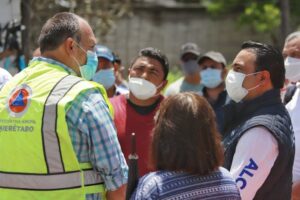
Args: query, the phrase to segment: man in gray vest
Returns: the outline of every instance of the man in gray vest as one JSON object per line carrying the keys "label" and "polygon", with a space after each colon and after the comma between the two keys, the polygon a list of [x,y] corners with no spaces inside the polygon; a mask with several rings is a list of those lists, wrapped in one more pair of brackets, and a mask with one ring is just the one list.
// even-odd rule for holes
{"label": "man in gray vest", "polygon": [[285,199],[290,199],[292,186],[292,170],[295,150],[294,143],[294,136],[289,115],[281,101],[280,94],[280,89],[284,86],[285,74],[284,61],[281,53],[270,45],[263,44],[249,41],[243,44],[242,49],[235,58],[232,65],[233,69],[228,74],[226,80],[226,90],[233,101],[225,107],[224,137],[225,155],[225,166],[231,173],[235,179],[240,190],[242,199],[276,199],[280,200]]}

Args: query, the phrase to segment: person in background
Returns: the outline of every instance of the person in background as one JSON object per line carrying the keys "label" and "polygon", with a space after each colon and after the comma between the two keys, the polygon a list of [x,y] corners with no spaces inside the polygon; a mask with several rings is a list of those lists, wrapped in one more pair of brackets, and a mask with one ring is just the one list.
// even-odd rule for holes
{"label": "person in background", "polygon": [[209,51],[201,56],[198,62],[201,70],[200,72],[201,82],[204,86],[203,91],[203,95],[208,101],[214,110],[216,117],[218,128],[220,130],[222,130],[223,118],[223,110],[222,108],[229,100],[227,93],[225,89],[225,78],[227,73],[226,66],[226,61],[224,57],[221,53],[213,51]]}
{"label": "person in background", "polygon": [[26,67],[25,64],[24,56],[22,55],[20,47],[18,41],[15,39],[17,38],[10,37],[8,41],[8,45],[6,49],[3,50],[0,54],[0,67],[1,67],[8,71],[10,74],[15,75]]}
{"label": "person in background", "polygon": [[203,85],[201,84],[200,73],[199,75],[200,70],[199,66],[197,62],[200,55],[200,51],[198,47],[195,43],[187,43],[183,45],[182,44],[180,55],[181,66],[184,73],[184,77],[179,78],[178,80],[168,86],[164,94],[165,96],[169,96],[180,92],[189,91],[193,91],[199,94],[200,95],[202,95]]}
{"label": "person in background", "polygon": [[123,75],[125,68],[122,64],[122,61],[118,54],[117,54],[113,52],[114,58],[114,62],[113,62],[115,70],[116,82],[115,80],[116,89],[116,93],[117,95],[122,94],[128,94],[129,92],[128,86],[128,82],[123,78]]}
{"label": "person in background", "polygon": [[232,64],[232,70],[230,70],[226,78],[226,89],[229,96],[233,101],[226,105],[224,109],[224,138],[223,142],[225,149],[225,161],[224,166],[229,169],[240,189],[242,200],[255,199],[259,200],[274,199],[290,199],[292,186],[292,170],[294,159],[295,148],[294,143],[294,136],[290,117],[280,98],[280,89],[284,86],[285,76],[284,60],[280,52],[270,45],[250,41],[243,43],[240,51],[235,58]]}
{"label": "person in background", "polygon": [[300,31],[292,33],[286,38],[284,47],[282,52],[285,59],[285,66],[286,72],[285,76],[289,81],[295,83],[287,88],[285,99],[286,107],[291,117],[293,127],[295,136],[295,158],[293,168],[293,192],[292,196],[293,200],[300,199],[300,81]]}
{"label": "person in background", "polygon": [[155,118],[155,125],[153,131],[151,154],[152,163],[156,171],[148,174],[140,179],[136,190],[132,195],[131,200],[161,199],[223,199],[240,200],[239,191],[234,180],[226,169],[221,167],[224,156],[219,134],[217,130],[213,111],[210,105],[204,98],[193,92],[184,92],[169,97],[164,100],[159,109]]}
{"label": "person in background", "polygon": [[115,82],[116,78],[115,75],[115,71],[113,63],[114,61],[114,57],[111,51],[108,47],[100,45],[96,45],[95,50],[96,48],[96,52],[98,59],[98,66],[97,71],[92,80],[96,82],[101,84],[106,90],[108,97],[113,97],[115,94],[116,89],[115,86]]}
{"label": "person in background", "polygon": [[154,125],[154,116],[163,98],[161,92],[167,83],[166,79],[169,71],[169,66],[167,58],[160,50],[150,47],[140,50],[136,58],[134,58],[129,69],[129,94],[116,96],[110,99],[114,109],[114,120],[122,150],[127,160],[131,150],[130,138],[132,133],[135,133],[136,137],[137,153],[139,157],[138,163],[139,167],[139,175],[141,176],[147,173],[151,170],[148,164],[148,157],[151,138],[151,132]]}
{"label": "person in background", "polygon": [[6,70],[0,67],[0,91],[1,89],[5,84],[7,82],[12,78],[11,74]]}
{"label": "person in background", "polygon": [[128,168],[119,144],[111,115],[112,109],[107,97],[105,90],[101,85],[90,81],[97,69],[97,57],[94,51],[96,39],[90,26],[86,20],[72,13],[64,12],[52,16],[43,26],[39,38],[39,44],[41,56],[33,58],[28,67],[13,77],[3,88],[0,92],[0,131],[0,146],[1,150],[0,159],[0,199],[12,199],[16,200],[31,199],[51,200],[55,199],[90,200],[113,199],[125,199]]}

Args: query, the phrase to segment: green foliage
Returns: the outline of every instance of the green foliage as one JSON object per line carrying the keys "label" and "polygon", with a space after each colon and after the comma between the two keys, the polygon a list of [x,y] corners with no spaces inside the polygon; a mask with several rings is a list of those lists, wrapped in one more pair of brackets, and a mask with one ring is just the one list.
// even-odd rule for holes
{"label": "green foliage", "polygon": [[231,13],[235,13],[239,14],[238,24],[242,26],[249,26],[257,32],[271,33],[280,26],[280,10],[277,4],[277,0],[246,0],[242,1],[238,0],[204,0],[203,5],[207,8],[208,12],[215,16],[219,16],[223,14]]}
{"label": "green foliage", "polygon": [[242,25],[249,25],[252,27],[254,27],[257,32],[265,33],[274,31],[274,29],[278,28],[280,25],[280,12],[279,8],[272,4],[268,3],[261,5],[255,2],[252,2],[244,11],[244,13],[240,15],[239,22]]}
{"label": "green foliage", "polygon": [[164,89],[162,93],[164,93],[166,89],[169,85],[177,80],[183,75],[182,72],[175,67],[173,69],[175,68],[177,70],[173,70],[169,71],[167,79],[168,80],[168,84],[167,85]]}
{"label": "green foliage", "polygon": [[167,80],[168,80],[168,84],[169,84],[177,80],[182,76],[182,72],[178,70],[171,70],[168,75]]}

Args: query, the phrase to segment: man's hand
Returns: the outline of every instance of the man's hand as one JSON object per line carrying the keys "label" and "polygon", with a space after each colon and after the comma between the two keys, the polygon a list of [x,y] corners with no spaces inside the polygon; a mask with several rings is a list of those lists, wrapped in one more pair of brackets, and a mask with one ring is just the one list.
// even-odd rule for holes
{"label": "man's hand", "polygon": [[292,200],[300,200],[300,181],[297,182],[293,184],[292,193]]}
{"label": "man's hand", "polygon": [[125,184],[123,185],[116,190],[112,191],[107,191],[107,192],[106,196],[107,200],[125,200],[126,192],[127,185]]}

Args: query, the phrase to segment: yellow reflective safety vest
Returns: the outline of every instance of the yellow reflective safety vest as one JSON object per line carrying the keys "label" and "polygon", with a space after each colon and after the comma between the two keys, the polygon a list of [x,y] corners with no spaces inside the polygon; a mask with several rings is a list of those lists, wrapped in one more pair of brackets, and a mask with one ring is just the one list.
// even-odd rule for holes
{"label": "yellow reflective safety vest", "polygon": [[81,78],[71,75],[60,66],[39,60],[31,62],[29,67],[18,74],[9,82],[4,87],[0,92],[0,199],[9,200],[39,199],[44,200],[84,200],[86,194],[99,193],[105,198],[105,190],[103,182],[99,174],[92,169],[91,163],[79,163],[73,148],[66,121],[66,113],[72,102],[80,92],[93,88],[99,89],[112,112],[112,108],[109,102],[104,88],[98,84],[86,81]]}

